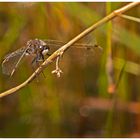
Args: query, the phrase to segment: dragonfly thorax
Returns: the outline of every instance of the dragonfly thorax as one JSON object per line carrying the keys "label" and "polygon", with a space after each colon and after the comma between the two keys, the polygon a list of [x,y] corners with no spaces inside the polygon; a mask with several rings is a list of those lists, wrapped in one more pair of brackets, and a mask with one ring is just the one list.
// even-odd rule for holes
{"label": "dragonfly thorax", "polygon": [[41,40],[37,39],[33,39],[35,40],[31,40],[27,42],[27,45],[28,49],[26,51],[26,55],[34,55],[32,54],[39,55],[45,55],[49,52],[49,48],[45,42]]}

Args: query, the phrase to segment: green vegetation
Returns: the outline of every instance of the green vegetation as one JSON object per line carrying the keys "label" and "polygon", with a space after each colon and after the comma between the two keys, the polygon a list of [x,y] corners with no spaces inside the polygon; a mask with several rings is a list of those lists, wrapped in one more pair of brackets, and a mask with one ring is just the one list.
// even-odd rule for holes
{"label": "green vegetation", "polygon": [[[55,69],[55,62],[44,71],[45,77],[42,74],[29,85],[17,92],[13,94],[0,99],[0,138],[17,137],[15,138],[25,137],[29,138],[33,137],[37,138],[62,137],[133,137],[140,137],[140,125],[139,121],[140,113],[140,94],[139,96],[140,88],[139,84],[140,80],[140,63],[139,59],[140,55],[140,34],[139,20],[140,6],[137,6],[126,12],[125,15],[129,15],[130,17],[125,16],[117,17],[109,22],[98,28],[93,32],[78,42],[89,43],[96,42],[103,48],[103,52],[98,51],[92,52],[85,51],[72,48],[65,53],[60,63],[60,67],[64,71],[60,78],[50,73]],[[28,40],[37,38],[42,39],[53,39],[66,42],[73,38],[91,25],[101,19],[114,10],[122,7],[128,3],[121,3],[123,2],[113,3],[93,3],[88,2],[50,3],[20,3],[0,3],[0,61],[2,62],[3,58],[6,54],[24,46]],[[11,77],[2,74],[0,70],[0,93],[17,85],[18,85],[27,79],[33,72],[30,62],[25,59],[19,66],[15,74]]]}

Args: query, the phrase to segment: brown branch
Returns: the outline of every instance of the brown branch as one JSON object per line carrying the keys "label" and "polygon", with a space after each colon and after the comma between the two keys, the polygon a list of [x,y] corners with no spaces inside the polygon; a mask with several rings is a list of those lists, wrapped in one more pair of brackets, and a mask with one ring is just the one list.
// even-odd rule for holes
{"label": "brown branch", "polygon": [[112,13],[100,20],[96,23],[92,25],[92,26],[88,28],[84,31],[78,35],[66,44],[60,48],[56,51],[41,64],[37,69],[26,81],[19,85],[4,92],[0,94],[0,98],[1,98],[8,95],[13,93],[19,90],[29,84],[33,79],[37,77],[40,73],[41,72],[61,54],[66,51],[69,47],[82,38],[97,28],[110,20],[111,20],[117,16],[117,15],[121,14],[138,5],[139,3],[140,5],[140,2],[132,2],[121,8],[112,12]]}

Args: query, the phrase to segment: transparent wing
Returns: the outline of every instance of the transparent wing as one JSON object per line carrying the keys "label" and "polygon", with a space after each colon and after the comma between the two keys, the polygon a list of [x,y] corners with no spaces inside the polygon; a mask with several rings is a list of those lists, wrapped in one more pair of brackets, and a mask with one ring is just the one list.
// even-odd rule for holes
{"label": "transparent wing", "polygon": [[[73,45],[71,46],[75,48],[88,50],[97,49],[102,50],[102,49],[99,45],[95,44],[97,43],[89,44],[76,43]],[[61,41],[55,40],[44,40],[46,43],[50,48],[51,49],[55,48],[53,49],[55,49],[60,47],[65,44],[67,44]]]}
{"label": "transparent wing", "polygon": [[[97,44],[97,43],[92,41],[92,43],[76,43],[73,45],[72,46],[70,50],[69,48],[69,53],[65,53],[67,54],[65,55],[70,54],[71,58],[72,56],[73,61],[78,63],[79,64],[84,65],[88,62],[95,61],[100,58],[101,54],[103,49],[98,45]],[[51,54],[57,49],[63,45],[65,44],[67,44],[61,41],[53,40],[45,40],[46,44],[50,47],[50,54]],[[90,40],[89,42],[91,42]]]}
{"label": "transparent wing", "polygon": [[16,51],[5,56],[5,57],[2,63],[2,72],[7,75],[12,75],[13,74],[15,69],[19,63],[20,62],[19,59],[20,61],[23,56],[24,51],[25,53],[26,48],[22,48],[20,49],[19,49]]}

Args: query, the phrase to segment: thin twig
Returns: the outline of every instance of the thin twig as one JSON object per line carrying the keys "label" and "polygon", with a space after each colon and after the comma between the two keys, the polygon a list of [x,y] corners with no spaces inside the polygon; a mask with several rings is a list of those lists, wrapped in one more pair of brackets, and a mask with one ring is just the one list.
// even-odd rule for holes
{"label": "thin twig", "polygon": [[130,16],[122,14],[119,14],[121,15],[117,15],[119,16],[126,19],[140,23],[140,18]]}
{"label": "thin twig", "polygon": [[43,70],[59,56],[60,56],[61,52],[65,52],[68,48],[76,42],[91,32],[97,28],[110,20],[111,20],[120,14],[123,13],[136,6],[139,4],[140,4],[140,2],[133,2],[131,3],[130,3],[123,7],[117,10],[116,10],[107,16],[100,20],[96,23],[92,25],[92,26],[88,28],[84,31],[78,35],[66,44],[62,46],[62,47],[57,50],[40,65],[41,66],[36,69],[36,70],[26,81],[19,85],[6,91],[1,93],[0,95],[0,99],[1,98],[8,95],[13,93],[21,89],[27,85],[32,81],[33,81],[34,78],[36,78],[36,75],[40,74]]}
{"label": "thin twig", "polygon": [[58,78],[60,77],[61,73],[63,73],[61,69],[59,67],[59,63],[61,56],[58,56],[56,60],[56,69],[52,71],[52,74],[56,74]]}

